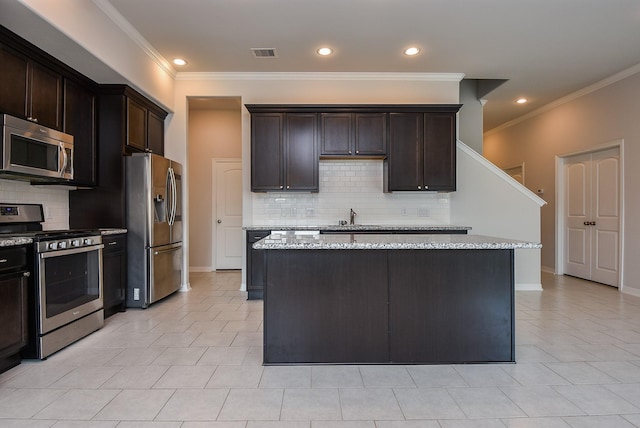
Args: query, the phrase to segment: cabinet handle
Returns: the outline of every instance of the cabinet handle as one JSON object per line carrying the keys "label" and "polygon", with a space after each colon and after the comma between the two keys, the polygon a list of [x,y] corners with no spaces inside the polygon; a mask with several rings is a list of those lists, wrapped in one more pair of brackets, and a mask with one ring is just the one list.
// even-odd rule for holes
{"label": "cabinet handle", "polygon": [[359,150],[356,150],[356,154],[359,154]]}
{"label": "cabinet handle", "polygon": [[591,223],[586,221],[582,223],[585,224],[583,225],[587,226]]}
{"label": "cabinet handle", "polygon": [[117,245],[117,241],[112,241],[114,242],[109,242],[108,244],[109,246],[116,245]]}
{"label": "cabinet handle", "polygon": [[283,189],[283,186],[281,184],[280,189]]}
{"label": "cabinet handle", "polygon": [[421,190],[422,187],[419,185],[417,186],[418,190]]}
{"label": "cabinet handle", "polygon": [[352,154],[352,152],[353,151],[349,150],[349,154]]}
{"label": "cabinet handle", "polygon": [[8,259],[0,259],[0,263],[4,263],[8,262]]}
{"label": "cabinet handle", "polygon": [[25,277],[29,277],[31,276],[31,272],[27,271],[28,272],[24,272],[23,275]]}
{"label": "cabinet handle", "polygon": [[424,190],[428,190],[429,188],[428,184],[427,186],[426,184],[424,187]]}
{"label": "cabinet handle", "polygon": [[290,189],[290,186],[288,184],[287,189]]}

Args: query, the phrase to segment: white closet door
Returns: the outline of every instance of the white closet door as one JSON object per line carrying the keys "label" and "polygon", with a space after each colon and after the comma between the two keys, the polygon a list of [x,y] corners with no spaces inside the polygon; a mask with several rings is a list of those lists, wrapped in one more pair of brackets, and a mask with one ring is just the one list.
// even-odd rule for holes
{"label": "white closet door", "polygon": [[591,276],[592,280],[614,286],[618,286],[620,223],[620,190],[619,186],[620,164],[618,148],[592,153],[592,180],[593,184],[592,197],[592,221],[596,225],[591,225],[593,238],[592,267]]}
{"label": "white closet door", "polygon": [[578,155],[567,159],[565,163],[566,230],[565,235],[565,273],[582,278],[618,287],[619,273],[620,188],[619,184],[620,170],[619,148],[614,148],[593,153]]}
{"label": "white closet door", "polygon": [[575,276],[589,279],[591,275],[591,230],[588,224],[590,220],[591,168],[591,154],[575,156],[566,161],[565,166],[566,200],[565,205],[566,209],[565,254],[565,273]]}

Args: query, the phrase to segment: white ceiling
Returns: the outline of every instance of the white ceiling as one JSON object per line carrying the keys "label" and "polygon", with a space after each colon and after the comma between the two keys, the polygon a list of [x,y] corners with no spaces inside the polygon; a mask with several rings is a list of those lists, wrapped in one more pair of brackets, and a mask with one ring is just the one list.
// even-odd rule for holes
{"label": "white ceiling", "polygon": [[[164,58],[184,57],[190,62],[178,72],[403,72],[465,73],[467,79],[507,79],[506,83],[483,97],[488,100],[484,110],[485,131],[640,63],[640,1],[636,0],[107,0]],[[279,57],[271,59],[256,59],[249,48],[276,48]],[[336,51],[332,57],[319,57],[314,51],[322,45],[328,45]],[[423,49],[417,57],[406,57],[401,51],[412,44]],[[522,95],[532,101],[523,107],[513,101]]]}

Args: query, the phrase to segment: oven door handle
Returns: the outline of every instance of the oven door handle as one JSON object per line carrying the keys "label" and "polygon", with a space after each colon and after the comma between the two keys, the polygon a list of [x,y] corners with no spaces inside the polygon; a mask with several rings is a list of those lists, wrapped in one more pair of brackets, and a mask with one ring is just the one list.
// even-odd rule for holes
{"label": "oven door handle", "polygon": [[104,248],[103,243],[98,245],[89,246],[85,247],[75,248],[45,252],[39,253],[39,256],[44,259],[47,258],[66,255],[95,251]]}

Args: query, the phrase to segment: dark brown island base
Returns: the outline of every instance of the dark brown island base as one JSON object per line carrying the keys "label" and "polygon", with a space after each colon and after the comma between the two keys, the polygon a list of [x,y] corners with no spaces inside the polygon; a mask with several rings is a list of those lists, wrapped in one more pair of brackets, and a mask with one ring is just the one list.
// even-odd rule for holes
{"label": "dark brown island base", "polygon": [[328,235],[288,232],[271,235],[255,244],[253,248],[266,250],[266,284],[264,300],[264,364],[346,364],[381,363],[404,364],[514,362],[514,248],[540,248],[539,244],[473,235]]}

